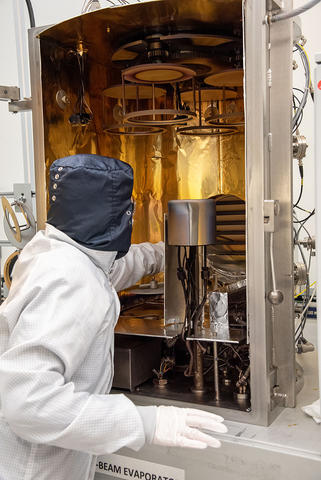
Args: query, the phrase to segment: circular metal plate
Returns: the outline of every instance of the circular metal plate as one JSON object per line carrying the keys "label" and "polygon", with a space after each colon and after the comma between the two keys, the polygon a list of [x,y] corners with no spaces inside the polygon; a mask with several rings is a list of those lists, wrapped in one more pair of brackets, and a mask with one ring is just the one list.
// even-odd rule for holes
{"label": "circular metal plate", "polygon": [[[4,213],[4,228],[8,239],[11,243],[15,242],[20,243],[21,241],[21,232],[19,223],[15,214],[7,198],[3,196],[1,200],[2,200],[2,205]],[[14,225],[14,228],[11,224],[10,217]]]}
{"label": "circular metal plate", "polygon": [[[140,84],[141,85],[125,84],[125,99],[130,100],[136,100],[136,98],[141,99],[152,99],[153,95],[153,90],[152,86],[148,85],[144,85]],[[122,84],[114,85],[104,90],[103,93],[106,97],[117,99],[123,99],[123,91]],[[155,94],[155,98],[159,97],[166,94],[166,90],[159,87],[155,87],[154,90]]]}
{"label": "circular metal plate", "polygon": [[115,62],[130,61],[134,60],[137,56],[144,53],[147,49],[148,43],[143,40],[139,40],[137,41],[131,42],[124,45],[117,49],[112,56],[112,61]]}
{"label": "circular metal plate", "polygon": [[[164,126],[179,125],[184,124],[188,121],[194,118],[197,115],[193,112],[176,110],[174,109],[156,109],[154,110],[148,110],[136,111],[127,113],[124,117],[124,121],[128,124],[139,126]],[[163,117],[159,119],[154,118],[157,116]],[[170,118],[163,118],[165,117],[172,117]]]}
{"label": "circular metal plate", "polygon": [[241,127],[245,125],[244,114],[243,112],[239,112],[235,111],[237,112],[231,112],[213,116],[214,117],[206,117],[205,120],[207,124],[216,127],[221,127],[223,123],[223,125],[234,127]]}
{"label": "circular metal plate", "polygon": [[105,128],[104,131],[113,135],[143,136],[156,135],[161,134],[165,132],[165,128],[160,127],[148,126],[121,125],[112,125],[112,126]]}
{"label": "circular metal plate", "polygon": [[219,122],[214,120],[208,119],[210,120],[206,120],[206,121],[209,127],[210,126],[215,128],[219,128],[223,125],[225,125],[232,128],[234,127],[236,128],[245,126],[245,121],[235,122],[231,122],[224,124],[221,123],[223,122]]}
{"label": "circular metal plate", "polygon": [[213,127],[204,125],[202,126],[191,126],[181,127],[177,128],[177,133],[181,135],[190,136],[222,136],[231,135],[237,133],[237,128],[229,125],[225,126]]}
{"label": "circular metal plate", "polygon": [[123,76],[125,80],[134,83],[144,83],[148,84],[155,83],[159,84],[179,82],[187,80],[195,76],[195,72],[191,69],[177,64],[157,63],[159,64],[145,64],[131,67],[123,71]]}
{"label": "circular metal plate", "polygon": [[[220,88],[201,88],[201,101],[207,102],[216,101],[226,99],[233,99],[237,97],[237,92],[229,87],[224,89]],[[183,102],[188,103],[193,103],[193,90],[190,90],[181,92],[181,98]],[[196,90],[196,103],[198,100],[198,90]]]}
{"label": "circular metal plate", "polygon": [[18,251],[13,252],[7,259],[4,266],[4,277],[5,283],[8,289],[10,289],[11,285],[11,273],[13,269],[13,267],[17,260],[20,253],[19,249]]}
{"label": "circular metal plate", "polygon": [[148,49],[148,41],[157,41],[164,42],[164,47],[169,44],[174,44],[177,49],[180,44],[185,45],[191,44],[200,48],[205,47],[215,47],[235,40],[235,38],[231,36],[191,33],[177,33],[179,34],[167,35],[153,35],[145,39],[147,40],[140,40],[128,43],[118,48],[112,56],[112,62],[124,62],[132,61],[140,55],[147,55]]}
{"label": "circular metal plate", "polygon": [[220,87],[226,86],[227,87],[239,87],[243,85],[243,77],[244,73],[243,69],[231,69],[229,70],[225,70],[221,72],[213,74],[204,79],[204,82],[208,85]]}
{"label": "circular metal plate", "polygon": [[[17,218],[10,204],[6,198],[2,196],[2,203],[5,215],[4,216],[4,230],[8,240],[15,247],[20,250],[32,239],[36,232],[36,223],[33,215],[31,209],[25,204],[16,201],[16,205],[18,206],[20,210],[23,215],[26,222],[26,226],[22,227],[20,226]],[[11,225],[10,216],[14,224],[14,227]]]}

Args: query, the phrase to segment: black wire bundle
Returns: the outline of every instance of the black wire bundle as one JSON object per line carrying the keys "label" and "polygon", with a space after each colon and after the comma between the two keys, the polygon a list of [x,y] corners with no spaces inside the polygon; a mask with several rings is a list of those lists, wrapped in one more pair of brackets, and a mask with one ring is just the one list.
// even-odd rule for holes
{"label": "black wire bundle", "polygon": [[[196,293],[197,292],[195,279],[196,271],[196,262],[197,252],[196,247],[192,246],[188,249],[185,247],[177,247],[177,262],[178,260],[177,276],[183,288],[185,303],[185,311],[184,322],[181,335],[182,338],[185,343],[190,356],[190,360],[188,368],[184,372],[185,376],[193,376],[193,365],[194,357],[190,342],[186,338],[192,334],[198,323],[200,318],[206,301],[209,276],[209,271],[205,264],[202,266],[202,275],[204,294],[201,303],[199,303]],[[181,248],[184,249],[183,261],[181,257]]]}
{"label": "black wire bundle", "polygon": [[302,317],[300,322],[295,331],[295,343],[297,344],[305,341],[304,336],[304,330],[308,314],[308,310],[306,308],[310,300],[310,284],[309,274],[311,262],[312,254],[312,249],[310,249],[309,258],[307,262],[301,246],[299,243],[299,236],[302,229],[306,232],[310,240],[312,241],[312,238],[308,230],[306,229],[305,224],[311,217],[315,213],[315,209],[309,216],[302,220],[297,220],[293,223],[297,223],[301,224],[298,230],[294,227],[294,233],[295,231],[294,240],[294,244],[298,246],[304,264],[305,264],[307,272],[307,279],[306,288],[305,299],[304,303],[302,307],[302,313],[306,309],[305,313]]}
{"label": "black wire bundle", "polygon": [[85,52],[75,52],[77,60],[79,70],[79,74],[80,82],[78,95],[77,100],[75,104],[74,111],[73,115],[70,116],[69,121],[72,125],[80,125],[85,126],[91,121],[93,117],[92,112],[90,108],[85,99]]}
{"label": "black wire bundle", "polygon": [[[301,102],[302,102],[302,97],[300,100],[299,98],[294,92],[292,96],[293,102],[293,108],[295,113],[297,111],[299,107]],[[296,133],[295,132],[300,126],[302,122],[303,116],[303,110],[302,110],[298,118],[294,124],[292,128],[292,133]],[[303,98],[303,96],[304,92],[301,89],[295,88],[292,89],[301,93]]]}

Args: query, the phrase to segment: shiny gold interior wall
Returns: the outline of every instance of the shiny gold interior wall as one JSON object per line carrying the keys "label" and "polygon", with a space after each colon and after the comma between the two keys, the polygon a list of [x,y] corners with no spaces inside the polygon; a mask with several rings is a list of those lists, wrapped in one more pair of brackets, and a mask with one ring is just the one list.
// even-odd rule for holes
{"label": "shiny gold interior wall", "polygon": [[[100,34],[95,37],[97,44],[89,47],[86,67],[87,77],[86,82],[87,100],[93,113],[93,122],[85,127],[72,127],[68,120],[73,111],[79,87],[79,78],[76,60],[69,47],[44,36],[41,42],[42,60],[42,72],[47,180],[51,163],[58,158],[79,153],[92,153],[119,158],[131,164],[135,173],[134,192],[136,208],[133,236],[133,242],[151,241],[159,241],[163,235],[163,216],[169,200],[179,198],[205,198],[219,194],[232,194],[245,199],[244,146],[244,133],[223,137],[199,137],[177,136],[174,127],[170,128],[163,135],[142,137],[112,136],[103,131],[106,104],[103,100],[102,92],[106,88],[120,81],[120,72],[111,66],[110,55],[105,56],[104,62],[97,61],[96,55],[91,55],[91,51],[111,52],[112,48]],[[65,90],[71,102],[63,112],[56,103],[56,92],[60,89]]]}

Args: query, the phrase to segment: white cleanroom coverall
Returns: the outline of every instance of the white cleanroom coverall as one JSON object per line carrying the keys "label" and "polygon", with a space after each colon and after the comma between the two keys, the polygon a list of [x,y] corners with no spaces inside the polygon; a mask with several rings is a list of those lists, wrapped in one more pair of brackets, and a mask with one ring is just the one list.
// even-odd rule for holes
{"label": "white cleanroom coverall", "polygon": [[97,455],[113,452],[124,446],[137,450],[145,443],[145,434],[142,417],[134,404],[124,395],[104,395],[111,390],[113,372],[113,358],[114,328],[119,315],[119,300],[112,283],[119,289],[132,285],[144,275],[155,273],[163,269],[163,244],[142,244],[138,246],[133,245],[126,256],[114,262],[116,252],[92,251],[80,246],[66,235],[48,224],[45,231],[40,231],[23,250],[15,266],[12,285],[7,299],[0,308],[0,480],[93,480]]}

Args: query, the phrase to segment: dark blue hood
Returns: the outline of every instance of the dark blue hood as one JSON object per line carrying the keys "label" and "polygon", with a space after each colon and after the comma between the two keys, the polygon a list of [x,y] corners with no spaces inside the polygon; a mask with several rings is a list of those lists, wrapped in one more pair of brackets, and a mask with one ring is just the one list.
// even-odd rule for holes
{"label": "dark blue hood", "polygon": [[56,160],[50,167],[50,206],[47,222],[66,234],[81,245],[94,250],[118,252],[117,259],[126,254],[129,249],[131,241],[133,206],[131,199],[133,184],[133,172],[131,166],[117,159],[91,154],[79,154]]}

